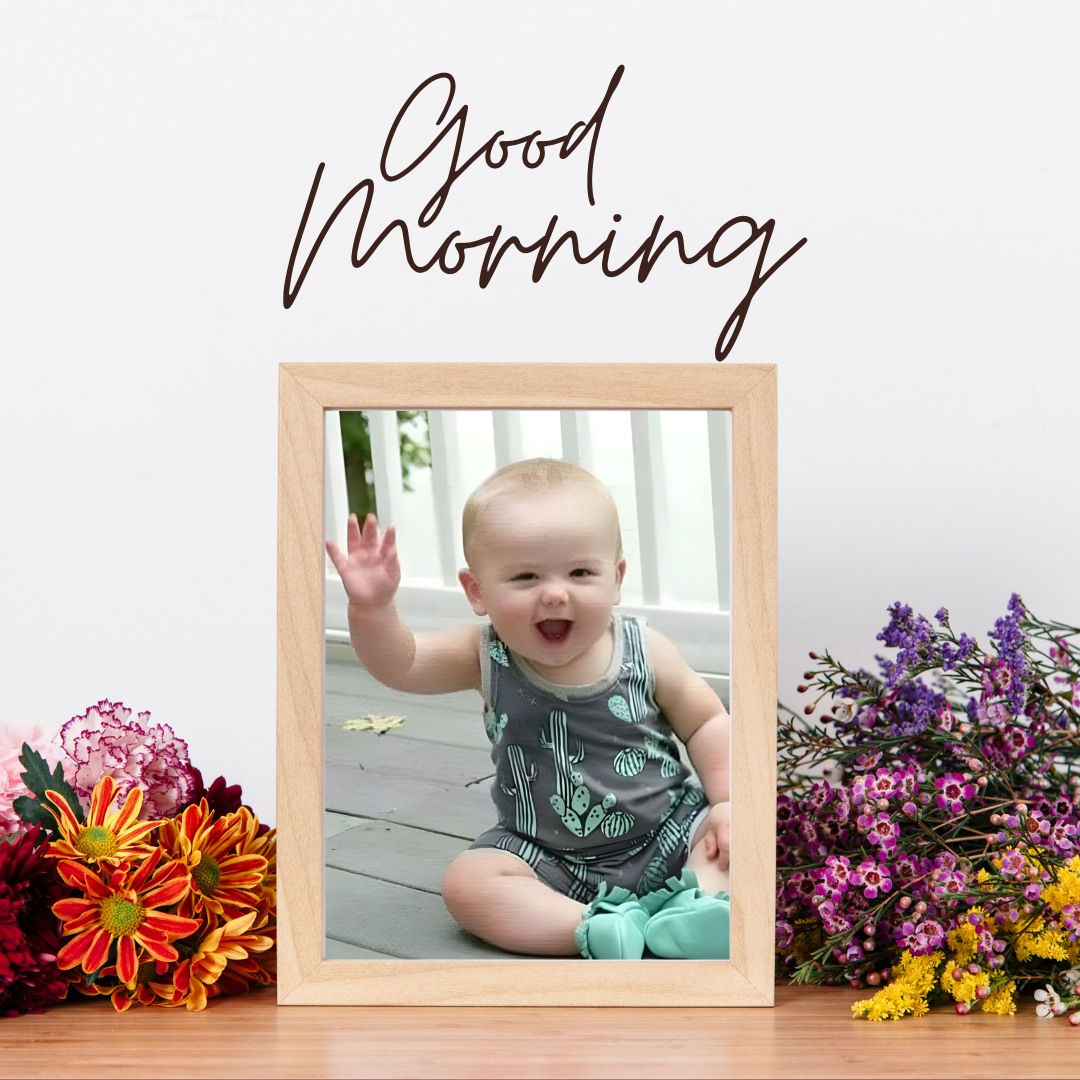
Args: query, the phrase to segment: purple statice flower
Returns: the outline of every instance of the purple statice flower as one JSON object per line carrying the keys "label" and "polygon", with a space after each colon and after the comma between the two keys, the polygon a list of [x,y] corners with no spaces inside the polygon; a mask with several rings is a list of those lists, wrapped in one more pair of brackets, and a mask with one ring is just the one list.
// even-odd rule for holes
{"label": "purple statice flower", "polygon": [[941,666],[944,671],[953,671],[961,663],[967,660],[977,646],[977,640],[963,632],[955,644],[948,641],[942,643],[940,650],[940,656]]}
{"label": "purple statice flower", "polygon": [[1023,712],[1026,700],[1028,663],[1025,651],[1027,637],[1021,626],[1027,613],[1018,594],[1014,593],[1010,598],[1007,616],[997,619],[994,629],[987,634],[997,647],[1000,668],[996,667],[993,675],[995,682],[1006,695],[1011,714],[1019,717]]}
{"label": "purple statice flower", "polygon": [[951,715],[946,697],[920,679],[911,679],[897,689],[891,708],[894,718],[890,733],[900,737],[918,735],[939,725],[943,714]]}
{"label": "purple statice flower", "polygon": [[146,820],[170,816],[187,803],[196,786],[196,779],[189,760],[187,742],[177,737],[168,724],[149,724],[150,712],[139,713],[136,720],[131,720],[132,712],[121,703],[103,700],[88,709],[86,714],[73,717],[61,728],[60,739],[63,748],[75,763],[72,786],[87,809],[93,788],[103,776],[108,775],[116,780],[121,802],[134,786],[143,789],[144,798],[140,816]]}
{"label": "purple statice flower", "polygon": [[896,602],[889,609],[890,621],[876,637],[887,646],[898,650],[895,661],[878,658],[884,676],[886,689],[892,689],[899,685],[914,667],[924,662],[930,655],[938,637],[930,621],[920,614],[916,614],[910,606]]}
{"label": "purple statice flower", "polygon": [[960,815],[964,810],[964,803],[975,795],[977,788],[966,779],[964,775],[950,772],[937,779],[934,785],[938,792],[935,798],[936,805],[954,815]]}

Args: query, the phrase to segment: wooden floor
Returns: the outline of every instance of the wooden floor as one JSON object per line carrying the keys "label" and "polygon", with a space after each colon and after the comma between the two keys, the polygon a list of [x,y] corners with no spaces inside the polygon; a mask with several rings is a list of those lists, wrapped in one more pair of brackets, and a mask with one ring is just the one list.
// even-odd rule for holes
{"label": "wooden floor", "polygon": [[[348,647],[327,644],[325,738],[327,763],[325,776],[326,954],[329,959],[392,957],[416,959],[487,959],[506,955],[461,931],[446,911],[439,892],[441,876],[450,862],[495,820],[489,789],[493,767],[482,721],[480,696],[473,691],[438,697],[398,694],[380,685],[366,673]],[[404,724],[384,734],[344,729],[342,724],[369,715],[404,715]]]}
{"label": "wooden floor", "polygon": [[896,1078],[1076,1077],[1080,1071],[1080,1032],[1061,1020],[1036,1019],[1031,1001],[1013,1018],[974,1013],[962,1018],[946,1008],[917,1019],[875,1024],[851,1018],[849,1005],[862,994],[847,989],[782,987],[774,1009],[700,1010],[278,1007],[272,990],[213,1001],[204,1013],[140,1008],[119,1016],[101,999],[65,1004],[42,1015],[0,1020],[0,1076],[16,1078],[123,1078],[468,1077],[605,1078],[609,1077]]}

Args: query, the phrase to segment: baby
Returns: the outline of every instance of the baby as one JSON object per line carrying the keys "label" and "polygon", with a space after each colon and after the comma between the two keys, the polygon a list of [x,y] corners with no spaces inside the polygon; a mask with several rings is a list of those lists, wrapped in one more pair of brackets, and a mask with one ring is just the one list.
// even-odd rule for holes
{"label": "baby", "polygon": [[[588,471],[558,460],[540,458],[514,463],[495,472],[468,499],[462,516],[466,567],[458,577],[474,613],[491,621],[415,637],[396,612],[395,597],[401,575],[393,525],[381,532],[375,517],[349,517],[346,554],[329,540],[326,549],[347,590],[350,635],[357,656],[372,675],[389,687],[418,694],[476,689],[484,699],[484,721],[497,771],[491,791],[499,821],[452,862],[442,882],[443,902],[464,929],[504,950],[533,955],[620,959],[663,958],[722,959],[729,956],[729,719],[720,699],[687,664],[674,645],[639,619],[615,612],[625,571],[617,510],[610,492]],[[681,762],[674,735],[684,744],[698,778]]]}

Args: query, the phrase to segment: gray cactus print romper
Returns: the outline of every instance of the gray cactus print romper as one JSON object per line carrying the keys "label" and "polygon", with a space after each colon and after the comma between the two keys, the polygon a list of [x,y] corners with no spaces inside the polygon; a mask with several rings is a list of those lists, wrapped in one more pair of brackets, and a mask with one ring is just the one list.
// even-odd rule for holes
{"label": "gray cactus print romper", "polygon": [[602,882],[644,895],[683,869],[694,820],[708,807],[699,782],[680,760],[677,740],[654,699],[654,675],[647,657],[645,619],[614,612],[614,653],[609,670],[598,682],[580,688],[549,683],[521,658],[511,653],[488,624],[481,634],[484,718],[496,771],[491,791],[500,823],[477,838],[472,848],[501,848],[525,860],[540,879],[559,892],[585,904],[594,899]]}

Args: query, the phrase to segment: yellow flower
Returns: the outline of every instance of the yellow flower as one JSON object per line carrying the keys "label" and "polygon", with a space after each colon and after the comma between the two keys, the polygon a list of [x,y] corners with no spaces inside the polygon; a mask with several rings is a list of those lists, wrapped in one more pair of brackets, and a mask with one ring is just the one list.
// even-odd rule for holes
{"label": "yellow flower", "polygon": [[[965,919],[947,934],[947,942],[954,955],[955,964],[962,967],[969,963],[976,956],[978,945],[978,933],[975,927]],[[981,916],[983,913],[981,908],[970,909]]]}
{"label": "yellow flower", "polygon": [[1067,947],[1069,943],[1067,934],[1061,930],[1042,929],[1042,920],[1038,920],[1039,929],[1034,932],[1027,932],[1016,935],[1016,957],[1021,960],[1027,960],[1033,957],[1063,961],[1069,958]]}
{"label": "yellow flower", "polygon": [[[987,972],[981,971],[977,974],[972,974],[960,964],[946,963],[942,972],[940,980],[941,987],[953,997],[955,1001],[970,1003],[975,1000],[978,988],[989,984],[990,978]],[[961,977],[956,979],[954,972],[961,971]]]}
{"label": "yellow flower", "polygon": [[1060,913],[1066,905],[1080,906],[1080,857],[1073,857],[1066,866],[1058,871],[1057,880],[1043,886],[1042,897],[1051,907],[1054,911]]}
{"label": "yellow flower", "polygon": [[933,989],[937,978],[938,967],[944,959],[943,952],[935,952],[928,955],[915,956],[905,949],[895,968],[895,979],[871,998],[856,1002],[852,1006],[853,1015],[871,1020],[897,1019],[907,1015],[920,1016],[929,1011],[928,996]]}
{"label": "yellow flower", "polygon": [[980,1004],[983,1012],[1001,1015],[1013,1015],[1016,1011],[1016,985],[1012,980],[995,990]]}

